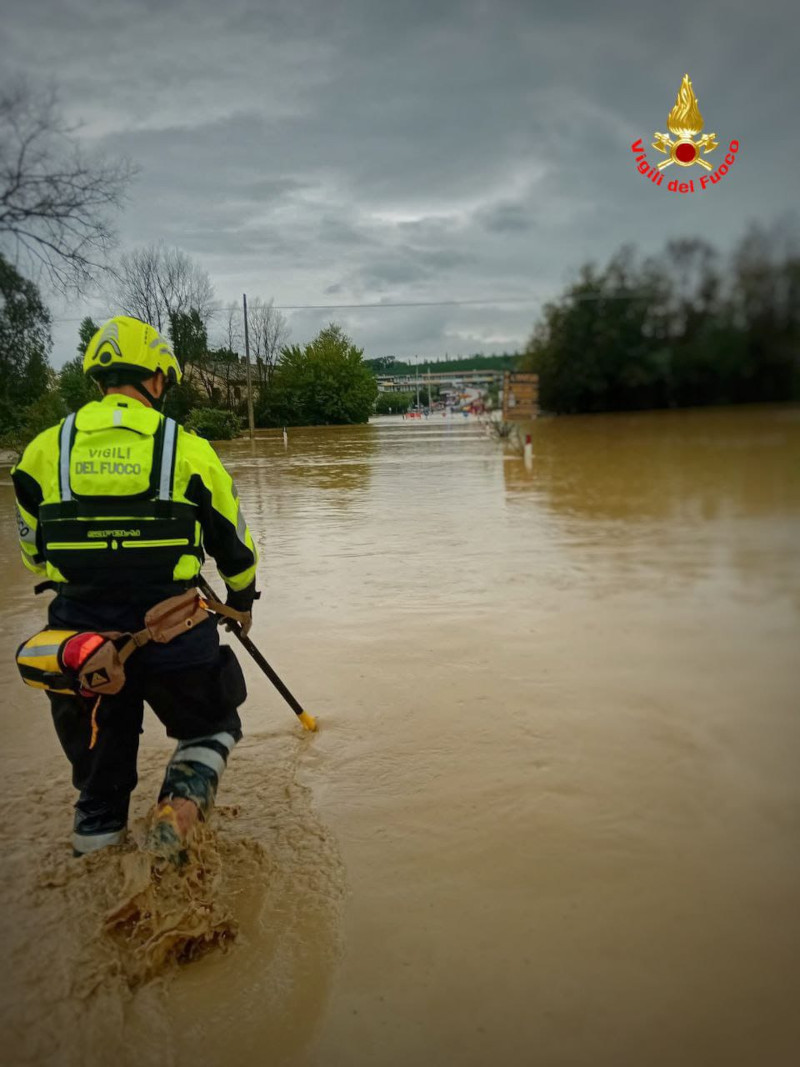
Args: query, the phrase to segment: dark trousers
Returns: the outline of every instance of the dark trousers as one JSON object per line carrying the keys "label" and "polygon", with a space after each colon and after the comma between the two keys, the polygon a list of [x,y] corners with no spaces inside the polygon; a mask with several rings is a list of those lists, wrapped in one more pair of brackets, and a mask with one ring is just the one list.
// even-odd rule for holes
{"label": "dark trousers", "polygon": [[[243,672],[231,648],[219,644],[216,622],[210,620],[168,644],[138,649],[126,664],[126,686],[119,695],[103,697],[97,709],[97,735],[94,747],[90,748],[92,732],[91,712],[94,699],[49,693],[54,724],[63,749],[72,766],[74,786],[80,791],[80,801],[99,802],[125,819],[130,796],[137,783],[137,757],[145,701],[167,729],[167,735],[181,742],[227,734],[236,742],[243,736],[237,708],[247,698]],[[126,606],[116,612],[107,605],[99,608],[58,598],[50,605],[50,625],[70,629],[136,630],[141,626],[139,610]]]}

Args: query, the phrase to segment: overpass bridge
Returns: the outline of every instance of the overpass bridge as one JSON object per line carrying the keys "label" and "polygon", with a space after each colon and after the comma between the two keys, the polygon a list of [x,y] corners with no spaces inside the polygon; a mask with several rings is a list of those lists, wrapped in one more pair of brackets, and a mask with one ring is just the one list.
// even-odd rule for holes
{"label": "overpass bridge", "polygon": [[485,370],[420,373],[415,374],[397,375],[378,375],[377,380],[379,392],[414,392],[417,386],[437,386],[444,389],[461,390],[470,388],[484,390],[495,383],[502,388],[504,370]]}

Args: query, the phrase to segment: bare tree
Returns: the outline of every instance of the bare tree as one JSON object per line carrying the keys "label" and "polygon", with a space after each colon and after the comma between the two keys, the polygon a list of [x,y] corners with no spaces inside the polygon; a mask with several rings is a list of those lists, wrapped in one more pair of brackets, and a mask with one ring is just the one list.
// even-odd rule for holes
{"label": "bare tree", "polygon": [[125,312],[152,324],[164,333],[169,326],[171,316],[197,311],[206,326],[213,312],[214,290],[208,273],[180,249],[167,247],[161,244],[152,244],[123,255],[118,266],[115,298]]}
{"label": "bare tree", "polygon": [[169,323],[169,311],[162,306],[157,276],[160,253],[158,248],[136,250],[122,256],[115,274],[114,298],[124,312],[155,326],[162,332]]}
{"label": "bare tree", "polygon": [[74,138],[76,127],[67,124],[60,111],[56,92],[36,93],[24,80],[0,91],[0,242],[17,262],[25,261],[60,291],[84,291],[95,279],[116,239],[110,220],[111,209],[119,209],[134,169],[127,160],[110,161],[85,154]]}
{"label": "bare tree", "polygon": [[281,350],[287,342],[290,334],[288,323],[284,315],[273,306],[273,301],[264,302],[258,296],[248,307],[248,320],[251,352],[255,359],[259,383],[262,387],[269,384]]}
{"label": "bare tree", "polygon": [[223,346],[229,351],[239,354],[244,345],[243,328],[243,318],[242,311],[237,305],[230,305],[227,310],[227,317],[224,329]]}
{"label": "bare tree", "polygon": [[224,379],[225,384],[226,406],[228,410],[233,410],[239,405],[241,394],[241,381],[242,373],[240,361],[240,353],[243,349],[244,345],[243,316],[242,311],[237,305],[229,305],[227,309],[227,316],[223,327],[221,347],[234,358],[222,360],[217,368],[220,377]]}

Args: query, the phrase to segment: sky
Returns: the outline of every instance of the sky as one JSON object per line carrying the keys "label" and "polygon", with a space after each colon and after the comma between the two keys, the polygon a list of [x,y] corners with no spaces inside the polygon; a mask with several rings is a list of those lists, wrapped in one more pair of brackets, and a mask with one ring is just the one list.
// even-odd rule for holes
{"label": "sky", "polygon": [[[339,321],[368,357],[391,355],[429,360],[466,353],[514,351],[524,346],[544,301],[558,294],[586,260],[604,261],[624,242],[653,253],[673,237],[700,236],[725,249],[754,221],[773,223],[796,209],[800,170],[797,123],[800,83],[796,49],[799,18],[795,1],[622,3],[404,0],[297,0],[253,3],[248,0],[6,0],[0,30],[0,80],[25,75],[33,84],[53,84],[88,150],[129,158],[139,169],[117,223],[122,250],[158,240],[182,248],[210,273],[220,307],[259,296],[280,306],[376,304],[380,307],[286,310],[292,341],[303,344],[330,321]],[[733,166],[717,185],[693,196],[670,193],[665,182],[703,174],[669,166],[659,189],[637,172],[631,144],[641,137],[652,164],[663,158],[650,146],[655,130],[663,130],[685,71],[692,79],[706,127],[721,143],[709,161],[718,167],[731,140],[741,143]],[[100,293],[88,299],[49,298],[54,318],[54,365],[75,354],[78,322],[86,313],[101,318],[118,310]]]}

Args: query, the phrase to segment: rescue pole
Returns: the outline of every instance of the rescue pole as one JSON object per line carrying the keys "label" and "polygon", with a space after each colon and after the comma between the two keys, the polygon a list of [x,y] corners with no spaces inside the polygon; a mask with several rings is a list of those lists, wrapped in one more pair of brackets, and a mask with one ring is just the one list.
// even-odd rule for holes
{"label": "rescue pole", "polygon": [[[295,713],[305,729],[315,733],[318,729],[315,717],[305,711],[249,637],[243,634],[238,623],[229,620],[230,630],[246,650]],[[221,603],[215,593],[201,573],[197,580],[200,589],[210,601]]]}

